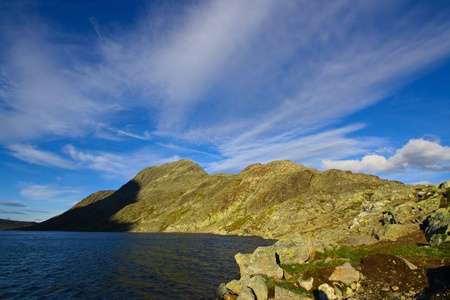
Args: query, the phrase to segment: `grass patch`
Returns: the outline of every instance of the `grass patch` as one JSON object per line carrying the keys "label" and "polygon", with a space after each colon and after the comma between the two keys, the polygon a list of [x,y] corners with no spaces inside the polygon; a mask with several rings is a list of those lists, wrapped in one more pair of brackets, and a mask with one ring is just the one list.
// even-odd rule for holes
{"label": "grass patch", "polygon": [[[356,266],[367,256],[373,254],[385,254],[399,256],[415,261],[427,258],[436,259],[445,259],[450,257],[450,240],[437,247],[402,246],[393,247],[389,242],[376,247],[366,246],[354,247],[342,246],[338,249],[327,251],[322,254],[317,256],[315,261],[303,264],[282,264],[280,265],[287,273],[293,275],[295,279],[305,273],[310,273],[317,269],[322,269],[335,267],[344,264],[346,259]],[[325,260],[326,256],[332,258],[332,260],[326,263]]]}

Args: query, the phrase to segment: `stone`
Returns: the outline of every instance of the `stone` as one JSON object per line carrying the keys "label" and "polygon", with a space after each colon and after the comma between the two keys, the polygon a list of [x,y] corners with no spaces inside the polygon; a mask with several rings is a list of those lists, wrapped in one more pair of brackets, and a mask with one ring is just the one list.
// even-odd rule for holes
{"label": "stone", "polygon": [[419,224],[386,224],[379,230],[377,230],[376,235],[377,239],[381,241],[394,241],[398,238],[407,235],[413,231],[417,231],[421,228]]}
{"label": "stone", "polygon": [[248,283],[250,279],[250,275],[246,275],[239,280],[233,280],[226,284],[226,288],[230,291],[235,294],[240,294],[241,291],[243,287],[247,286]]}
{"label": "stone", "polygon": [[228,294],[228,289],[226,287],[225,283],[221,283],[219,286],[218,290],[217,288],[217,292],[219,296],[219,297],[223,297],[223,294],[224,296],[227,292]]}
{"label": "stone", "polygon": [[444,182],[439,185],[439,189],[446,189],[450,188],[450,181],[446,181]]}
{"label": "stone", "polygon": [[351,287],[347,287],[346,290],[346,295],[347,297],[351,297],[352,296],[354,292],[352,288]]}
{"label": "stone", "polygon": [[248,287],[252,290],[258,300],[267,300],[268,298],[268,288],[266,284],[265,279],[261,276],[258,275],[251,278],[247,286]]}
{"label": "stone", "polygon": [[312,277],[306,280],[301,279],[303,278],[298,279],[298,281],[299,285],[307,291],[308,291],[312,290],[313,286],[314,278]]}
{"label": "stone", "polygon": [[301,239],[298,239],[294,242],[290,242],[282,240],[278,241],[274,244],[274,248],[278,256],[279,260],[281,264],[302,264],[309,260],[310,256],[311,249],[311,245],[310,245]]}
{"label": "stone", "polygon": [[253,292],[250,288],[246,287],[244,287],[241,291],[241,292],[236,299],[237,300],[255,300],[255,296]]}
{"label": "stone", "polygon": [[312,298],[301,295],[288,290],[278,286],[275,286],[274,300],[313,300]]}
{"label": "stone", "polygon": [[358,271],[352,267],[350,263],[346,262],[341,266],[336,267],[334,271],[329,278],[330,281],[336,281],[341,282],[348,286],[352,283],[359,281],[360,277],[360,275],[359,271]]}
{"label": "stone", "polygon": [[276,255],[273,246],[266,247],[258,247],[254,252],[251,257],[250,265],[248,266],[246,270],[249,275],[264,275],[264,276],[280,280],[283,279],[284,271],[277,263]]}
{"label": "stone", "polygon": [[248,273],[247,269],[251,263],[252,254],[246,254],[238,253],[235,255],[235,259],[240,269],[240,276],[243,277],[246,275],[248,275]]}
{"label": "stone", "polygon": [[429,219],[429,223],[425,231],[425,235],[431,246],[438,246],[441,242],[446,240],[448,235],[450,232],[450,207],[442,208],[438,209],[431,215]]}
{"label": "stone", "polygon": [[227,293],[223,295],[222,298],[224,300],[236,300],[238,296],[233,294]]}
{"label": "stone", "polygon": [[329,257],[327,257],[324,262],[327,263],[331,262],[333,259]]}
{"label": "stone", "polygon": [[352,235],[354,236],[350,236],[343,240],[342,244],[349,246],[369,245],[372,245],[378,242],[375,238],[370,236],[364,235]]}
{"label": "stone", "polygon": [[337,299],[334,288],[329,285],[325,283],[318,287],[318,295],[320,300],[332,300]]}
{"label": "stone", "polygon": [[412,270],[416,270],[419,268],[404,258],[400,257],[401,256],[395,256],[399,259],[410,269]]}

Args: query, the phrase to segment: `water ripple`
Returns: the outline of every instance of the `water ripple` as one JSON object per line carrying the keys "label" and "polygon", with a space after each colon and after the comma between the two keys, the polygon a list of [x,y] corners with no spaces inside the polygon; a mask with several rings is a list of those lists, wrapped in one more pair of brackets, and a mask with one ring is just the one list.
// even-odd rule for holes
{"label": "water ripple", "polygon": [[233,260],[236,252],[251,252],[258,246],[271,244],[273,242],[256,238],[226,237],[202,234],[162,234],[39,232],[0,231],[0,299],[9,299],[144,299],[210,299],[215,297],[215,289],[222,282],[238,277],[239,269]]}

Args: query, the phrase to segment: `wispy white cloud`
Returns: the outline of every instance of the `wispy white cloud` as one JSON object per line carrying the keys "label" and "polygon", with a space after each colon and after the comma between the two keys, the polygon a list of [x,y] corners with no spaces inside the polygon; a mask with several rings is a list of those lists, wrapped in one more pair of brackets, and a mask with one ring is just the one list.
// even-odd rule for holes
{"label": "wispy white cloud", "polygon": [[154,153],[151,151],[146,149],[142,149],[129,153],[114,153],[102,151],[92,151],[80,150],[71,145],[64,146],[64,151],[68,153],[72,159],[84,168],[93,170],[99,172],[106,177],[115,177],[119,176],[125,179],[130,179],[139,171],[148,166],[161,164],[175,161],[181,158],[175,155],[168,157],[163,157]]}
{"label": "wispy white cloud", "polygon": [[334,168],[338,169],[349,170],[355,172],[380,173],[405,171],[403,170],[414,169],[433,171],[450,171],[450,147],[440,145],[438,141],[430,141],[422,139],[411,139],[407,144],[400,149],[396,151],[394,155],[389,158],[375,154],[366,155],[361,159],[335,161],[331,160],[323,160],[323,166],[326,170]]}
{"label": "wispy white cloud", "polygon": [[326,131],[311,135],[296,137],[282,136],[251,144],[244,143],[240,144],[224,145],[219,149],[227,158],[223,160],[214,162],[207,166],[207,171],[212,173],[221,172],[236,172],[242,170],[243,167],[253,163],[265,163],[275,160],[280,160],[287,159],[299,162],[311,167],[320,167],[320,162],[323,157],[330,157],[337,158],[363,154],[376,145],[380,145],[384,142],[380,139],[373,138],[361,139],[359,140],[345,137],[349,133],[360,129],[364,125],[359,124],[355,124],[343,128]]}
{"label": "wispy white cloud", "polygon": [[151,140],[151,135],[149,131],[144,131],[143,135],[139,135],[134,133],[122,130],[118,130],[117,132],[118,134],[134,138],[142,140]]}
{"label": "wispy white cloud", "polygon": [[0,201],[0,205],[2,206],[19,207],[26,207],[28,206],[20,202],[10,201]]}
{"label": "wispy white cloud", "polygon": [[67,201],[68,198],[74,195],[78,195],[81,193],[78,190],[57,185],[46,185],[36,184],[25,182],[19,182],[20,194],[22,196],[32,200],[60,201]]}
{"label": "wispy white cloud", "polygon": [[31,163],[40,165],[57,167],[69,169],[73,169],[77,167],[72,161],[63,158],[51,152],[41,150],[36,148],[35,146],[19,144],[8,145],[8,148],[11,155],[21,160]]}

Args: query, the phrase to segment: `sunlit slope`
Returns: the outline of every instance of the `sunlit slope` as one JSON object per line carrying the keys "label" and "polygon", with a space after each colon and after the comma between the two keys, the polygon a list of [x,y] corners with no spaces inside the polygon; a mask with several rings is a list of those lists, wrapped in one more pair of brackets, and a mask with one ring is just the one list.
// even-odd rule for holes
{"label": "sunlit slope", "polygon": [[396,182],[384,180],[374,176],[334,170],[322,172],[288,161],[276,161],[264,165],[258,164],[249,166],[237,175],[227,174],[208,175],[200,166],[188,160],[181,160],[176,162],[144,169],[117,191],[104,191],[91,195],[63,214],[33,227],[33,229],[50,230],[105,231],[168,232],[194,232],[260,236],[268,238],[293,237],[304,233],[346,228],[349,222],[363,212],[366,206],[380,201],[403,203],[415,197],[415,187]]}

